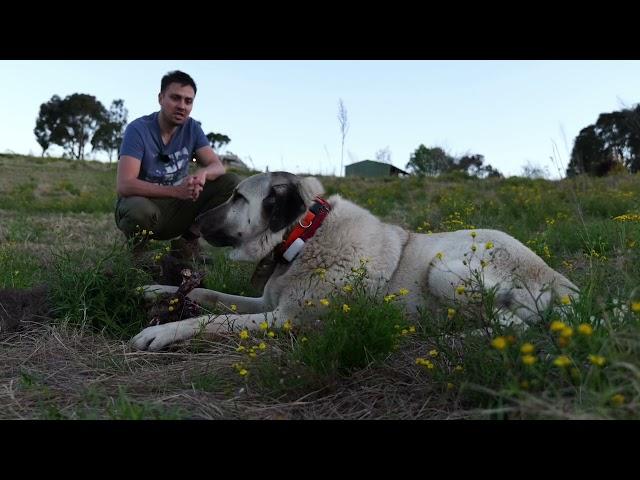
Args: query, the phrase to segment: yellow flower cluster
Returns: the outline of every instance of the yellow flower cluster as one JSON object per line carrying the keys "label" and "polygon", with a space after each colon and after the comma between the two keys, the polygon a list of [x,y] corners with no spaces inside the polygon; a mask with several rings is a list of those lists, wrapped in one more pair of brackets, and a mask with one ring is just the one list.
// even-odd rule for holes
{"label": "yellow flower cluster", "polygon": [[421,357],[417,357],[419,358],[416,358],[416,364],[419,365],[423,366],[430,370],[435,368],[435,365],[429,360]]}
{"label": "yellow flower cluster", "polygon": [[605,365],[606,361],[606,359],[604,356],[591,354],[588,357],[589,361],[594,365],[601,367]]}
{"label": "yellow flower cluster", "polygon": [[613,218],[614,221],[619,222],[640,222],[640,214],[631,213],[627,213]]}
{"label": "yellow flower cluster", "polygon": [[554,365],[562,368],[571,365],[571,359],[566,355],[559,355],[553,362]]}

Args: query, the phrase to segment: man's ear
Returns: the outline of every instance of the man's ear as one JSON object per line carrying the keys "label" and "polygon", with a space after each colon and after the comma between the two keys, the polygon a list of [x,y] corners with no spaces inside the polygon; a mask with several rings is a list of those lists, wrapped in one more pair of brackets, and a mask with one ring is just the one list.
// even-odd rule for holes
{"label": "man's ear", "polygon": [[289,183],[283,184],[273,185],[270,190],[269,194],[263,201],[263,210],[269,221],[269,227],[271,231],[275,232],[279,231],[293,223],[305,210],[305,205],[296,185]]}

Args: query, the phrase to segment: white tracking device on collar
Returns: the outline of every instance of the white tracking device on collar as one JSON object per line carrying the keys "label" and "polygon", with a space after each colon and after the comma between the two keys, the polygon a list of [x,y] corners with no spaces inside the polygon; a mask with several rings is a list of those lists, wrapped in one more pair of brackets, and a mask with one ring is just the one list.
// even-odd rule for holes
{"label": "white tracking device on collar", "polygon": [[305,245],[305,243],[301,238],[297,238],[288,248],[284,253],[283,257],[286,261],[291,262],[298,254],[302,250]]}

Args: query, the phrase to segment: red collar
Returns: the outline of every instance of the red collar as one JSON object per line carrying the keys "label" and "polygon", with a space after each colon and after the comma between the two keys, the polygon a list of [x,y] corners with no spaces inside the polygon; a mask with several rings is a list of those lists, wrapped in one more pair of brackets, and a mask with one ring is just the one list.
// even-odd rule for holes
{"label": "red collar", "polygon": [[276,258],[281,261],[291,262],[304,246],[304,242],[313,236],[331,210],[330,204],[325,200],[317,196],[312,204],[309,208],[302,220],[300,220],[288,237],[275,250]]}

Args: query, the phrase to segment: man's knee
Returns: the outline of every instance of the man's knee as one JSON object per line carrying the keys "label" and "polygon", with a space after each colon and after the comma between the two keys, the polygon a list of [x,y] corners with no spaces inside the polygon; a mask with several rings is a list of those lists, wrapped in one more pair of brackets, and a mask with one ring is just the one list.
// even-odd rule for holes
{"label": "man's knee", "polygon": [[231,195],[235,188],[242,179],[241,177],[234,173],[227,173],[205,184],[205,189],[202,194],[203,200],[201,204],[200,211],[208,210],[225,202]]}
{"label": "man's knee", "polygon": [[214,181],[218,190],[227,197],[229,197],[235,188],[242,179],[241,177],[234,173],[225,173]]}
{"label": "man's knee", "polygon": [[144,197],[133,196],[119,199],[115,210],[116,223],[119,229],[124,232],[126,236],[130,237],[142,230],[153,230],[158,223],[159,213],[158,207],[150,200]]}

